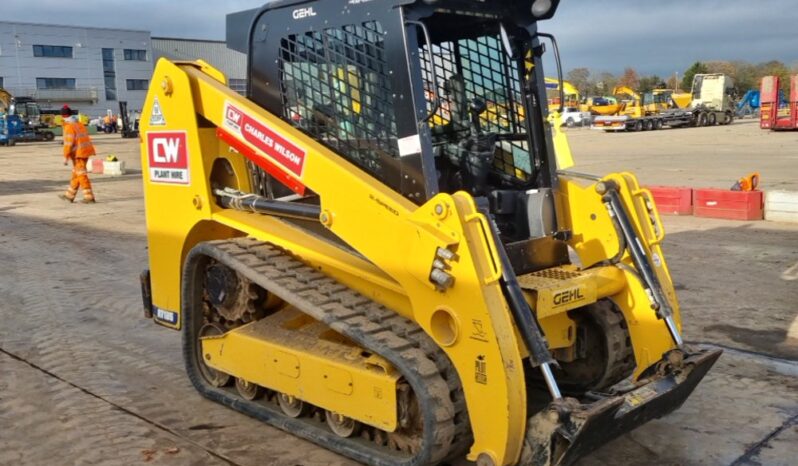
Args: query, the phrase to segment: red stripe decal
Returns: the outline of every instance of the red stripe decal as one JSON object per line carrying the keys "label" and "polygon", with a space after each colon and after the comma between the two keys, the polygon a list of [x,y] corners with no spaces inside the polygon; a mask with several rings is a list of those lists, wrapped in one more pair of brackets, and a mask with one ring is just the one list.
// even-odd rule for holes
{"label": "red stripe decal", "polygon": [[217,136],[231,147],[264,170],[299,196],[304,196],[306,188],[302,183],[253,149],[233,135],[220,128],[217,128]]}
{"label": "red stripe decal", "polygon": [[306,155],[305,151],[265,124],[226,101],[223,118],[223,127],[234,134],[239,135],[247,142],[258,149],[275,163],[281,166],[301,179],[303,172]]}

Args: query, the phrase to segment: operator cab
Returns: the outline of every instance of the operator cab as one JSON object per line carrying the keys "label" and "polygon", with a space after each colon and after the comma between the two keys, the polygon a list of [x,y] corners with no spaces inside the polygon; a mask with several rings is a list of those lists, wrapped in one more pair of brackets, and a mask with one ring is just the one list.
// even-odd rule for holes
{"label": "operator cab", "polygon": [[[277,114],[419,206],[440,192],[469,191],[497,222],[504,244],[518,243],[523,251],[534,249],[527,242],[531,239],[563,236],[557,227],[554,195],[557,179],[552,140],[546,127],[547,99],[541,61],[545,48],[537,31],[537,21],[553,16],[558,0],[494,0],[489,3],[459,0],[393,0],[380,2],[386,7],[377,11],[366,2],[331,0],[310,3],[290,0],[269,2],[262,8],[228,16],[228,46],[248,54],[250,74],[248,97],[272,113]],[[518,261],[519,272],[566,262],[564,242],[555,257],[532,268],[526,259]]]}

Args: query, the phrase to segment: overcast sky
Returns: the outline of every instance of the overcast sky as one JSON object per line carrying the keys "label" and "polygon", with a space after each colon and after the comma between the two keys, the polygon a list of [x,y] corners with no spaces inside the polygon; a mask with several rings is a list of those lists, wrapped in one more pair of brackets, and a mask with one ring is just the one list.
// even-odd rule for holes
{"label": "overcast sky", "polygon": [[[587,67],[596,72],[607,71],[620,74],[625,66],[633,66],[642,74],[670,75],[674,72],[681,72],[695,60],[744,60],[756,63],[774,59],[783,61],[789,66],[798,65],[798,0],[670,0],[660,1],[638,0],[562,0],[557,16],[552,20],[541,25],[541,30],[555,34],[559,39],[565,71],[578,67]],[[83,0],[70,2],[59,0],[2,0],[2,20],[150,30],[154,36],[214,39],[224,40],[225,17],[227,13],[260,6],[265,1],[241,0],[227,0],[210,2],[191,0],[156,0],[114,1]]]}

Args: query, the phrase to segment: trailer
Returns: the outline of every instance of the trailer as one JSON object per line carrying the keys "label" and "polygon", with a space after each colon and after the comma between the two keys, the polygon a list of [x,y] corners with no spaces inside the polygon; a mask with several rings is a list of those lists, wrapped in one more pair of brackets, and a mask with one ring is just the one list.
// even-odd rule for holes
{"label": "trailer", "polygon": [[686,127],[712,126],[717,124],[724,125],[732,123],[734,116],[730,110],[714,110],[703,106],[687,109],[670,109],[640,117],[635,117],[624,115],[597,117],[593,120],[592,129],[608,131],[639,131],[658,130],[667,127],[673,128]]}
{"label": "trailer", "polygon": [[784,109],[780,108],[779,96],[780,81],[778,76],[766,76],[762,78],[760,95],[760,127],[763,129],[776,130],[794,130],[798,129],[798,75],[790,76],[790,89],[789,100]]}
{"label": "trailer", "polygon": [[608,131],[639,131],[656,130],[664,128],[695,127],[732,124],[734,117],[734,108],[731,101],[733,83],[731,77],[721,74],[698,74],[694,76],[692,91],[692,100],[687,108],[682,109],[673,103],[673,108],[642,114],[624,114],[608,116],[599,116],[593,119],[592,129]]}

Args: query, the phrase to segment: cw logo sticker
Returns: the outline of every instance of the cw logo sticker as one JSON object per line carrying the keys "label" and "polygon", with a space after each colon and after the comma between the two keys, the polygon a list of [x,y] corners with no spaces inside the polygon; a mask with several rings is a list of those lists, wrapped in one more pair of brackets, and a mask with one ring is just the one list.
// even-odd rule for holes
{"label": "cw logo sticker", "polygon": [[187,135],[185,131],[164,131],[160,132],[147,132],[147,143],[150,181],[154,183],[178,184],[185,185],[190,184],[189,161],[187,142]]}

